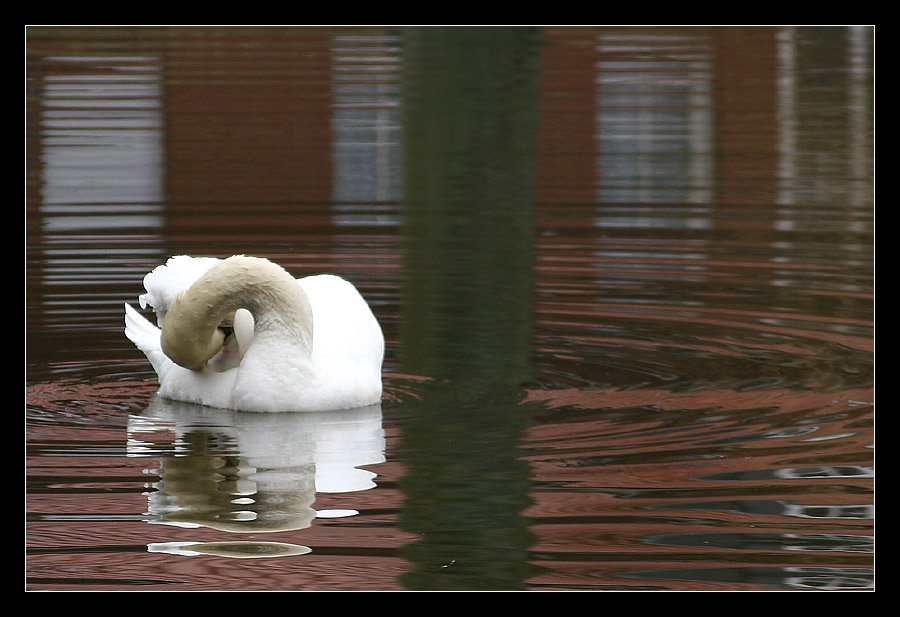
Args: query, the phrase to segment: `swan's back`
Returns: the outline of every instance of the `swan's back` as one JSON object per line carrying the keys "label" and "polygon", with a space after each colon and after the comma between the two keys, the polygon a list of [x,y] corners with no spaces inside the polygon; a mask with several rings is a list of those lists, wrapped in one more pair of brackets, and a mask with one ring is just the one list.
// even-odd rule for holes
{"label": "swan's back", "polygon": [[384,350],[384,339],[380,326],[369,306],[354,286],[338,276],[323,274],[303,278],[298,280],[308,297],[313,310],[313,353],[317,366],[354,366],[358,369],[377,367],[379,372]]}

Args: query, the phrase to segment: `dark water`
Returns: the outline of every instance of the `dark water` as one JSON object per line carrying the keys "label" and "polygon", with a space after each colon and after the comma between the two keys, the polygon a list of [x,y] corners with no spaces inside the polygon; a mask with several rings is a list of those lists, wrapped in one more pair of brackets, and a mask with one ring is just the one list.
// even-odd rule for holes
{"label": "dark water", "polygon": [[[872,28],[225,29],[31,28],[27,30],[26,350],[27,590],[865,590],[874,588],[874,374],[873,35]],[[370,302],[387,335],[384,402],[373,408],[326,414],[248,414],[175,404],[156,399],[154,372],[123,335],[122,303],[136,303],[144,273],[174,254],[227,256],[236,252],[268,256],[299,276],[326,270],[353,280]]]}

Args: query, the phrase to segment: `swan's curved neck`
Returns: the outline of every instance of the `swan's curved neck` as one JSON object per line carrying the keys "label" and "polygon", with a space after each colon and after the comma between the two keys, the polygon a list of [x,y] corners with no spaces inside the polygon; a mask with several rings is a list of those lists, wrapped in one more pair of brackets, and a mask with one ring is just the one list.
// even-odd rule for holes
{"label": "swan's curved neck", "polygon": [[271,334],[280,338],[289,338],[308,351],[312,348],[312,310],[305,293],[294,277],[279,266],[265,259],[245,256],[234,256],[220,262],[211,268],[173,302],[164,321],[161,340],[164,353],[179,365],[195,370],[202,369],[206,362],[221,349],[225,335],[217,328],[224,318],[241,307],[253,313],[255,324],[255,337]]}

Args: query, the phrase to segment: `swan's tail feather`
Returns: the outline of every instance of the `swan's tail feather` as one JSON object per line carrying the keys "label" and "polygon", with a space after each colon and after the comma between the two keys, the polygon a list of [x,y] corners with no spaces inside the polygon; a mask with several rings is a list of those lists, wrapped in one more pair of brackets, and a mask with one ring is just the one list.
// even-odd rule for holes
{"label": "swan's tail feather", "polygon": [[136,347],[144,353],[158,375],[166,363],[171,362],[162,351],[160,340],[160,330],[126,302],[125,306],[125,335],[134,343]]}

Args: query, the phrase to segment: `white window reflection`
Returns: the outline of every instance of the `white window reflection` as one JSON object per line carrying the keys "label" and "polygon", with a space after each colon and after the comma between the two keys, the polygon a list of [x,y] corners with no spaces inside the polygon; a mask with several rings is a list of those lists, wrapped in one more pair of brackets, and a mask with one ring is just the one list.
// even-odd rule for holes
{"label": "white window reflection", "polygon": [[398,75],[398,49],[396,40],[386,35],[338,36],[334,41],[333,145],[334,195],[337,213],[336,222],[344,225],[389,223],[395,221],[388,211],[378,205],[398,202],[400,195],[399,158]]}
{"label": "white window reflection", "polygon": [[67,66],[65,70],[43,76],[40,123],[42,168],[42,219],[45,233],[133,228],[159,227],[162,222],[162,202],[164,193],[162,117],[160,95],[159,70],[153,59],[128,57],[63,57],[45,60]]}
{"label": "white window reflection", "polygon": [[[598,43],[597,102],[598,200],[603,203],[641,203],[704,204],[710,201],[713,172],[711,82],[711,62],[708,48],[702,39],[686,36],[660,36],[649,34],[602,35]],[[641,217],[639,221],[626,215],[602,218],[601,224],[661,227],[706,227],[708,223],[704,216],[688,212],[680,213],[668,212],[663,216]]]}

